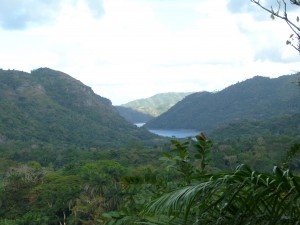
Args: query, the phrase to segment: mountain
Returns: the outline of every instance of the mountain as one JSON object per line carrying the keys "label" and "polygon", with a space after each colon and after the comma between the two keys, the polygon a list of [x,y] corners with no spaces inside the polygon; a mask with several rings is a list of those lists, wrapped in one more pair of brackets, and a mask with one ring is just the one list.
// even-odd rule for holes
{"label": "mountain", "polygon": [[64,73],[46,68],[40,68],[29,73],[13,70],[0,70],[0,144],[14,142],[32,144],[46,143],[56,145],[90,147],[113,146],[122,145],[134,141],[147,141],[156,137],[144,129],[140,129],[126,121],[123,117],[120,116],[109,100],[98,95],[96,95],[90,87],[86,86],[79,81]]}
{"label": "mountain", "polygon": [[204,92],[199,92],[188,96],[160,116],[148,122],[145,127],[149,128],[164,129],[195,129],[200,131],[209,132],[221,125],[236,121],[240,121],[245,119],[256,120],[261,120],[273,117],[278,117],[282,115],[290,115],[300,112],[300,97],[299,88],[296,84],[299,78],[299,74],[280,76],[274,79],[258,76],[230,86],[216,93]]}
{"label": "mountain", "polygon": [[151,97],[142,99],[135,100],[122,105],[121,106],[123,107],[130,108],[136,111],[141,112],[147,115],[152,115],[150,116],[155,117],[160,115],[164,112],[165,112],[188,95],[192,94],[192,92],[171,92],[167,93],[163,93],[157,94]]}
{"label": "mountain", "polygon": [[121,106],[115,106],[115,107],[118,111],[120,115],[126,119],[128,121],[134,124],[137,123],[145,123],[153,118],[155,118],[154,117],[148,114],[134,110],[133,109]]}

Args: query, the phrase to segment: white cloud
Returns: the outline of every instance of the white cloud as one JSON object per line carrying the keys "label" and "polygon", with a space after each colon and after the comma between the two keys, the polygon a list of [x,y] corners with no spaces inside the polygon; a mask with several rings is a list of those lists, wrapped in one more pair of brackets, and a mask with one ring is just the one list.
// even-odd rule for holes
{"label": "white cloud", "polygon": [[61,4],[55,19],[51,24],[47,23],[21,30],[0,30],[0,67],[29,71],[38,67],[48,67],[66,72],[90,86],[99,94],[112,100],[115,105],[139,98],[148,97],[159,92],[178,91],[186,91],[219,90],[233,83],[258,75],[277,76],[289,73],[298,69],[299,56],[291,47],[285,46],[285,41],[289,34],[289,28],[283,23],[267,19],[268,15],[261,22],[256,19],[264,16],[265,12],[254,6],[250,2],[239,5],[232,4],[233,0],[212,1],[206,0],[198,1],[192,0],[185,2],[178,0],[105,0],[101,1],[85,0],[68,0]]}

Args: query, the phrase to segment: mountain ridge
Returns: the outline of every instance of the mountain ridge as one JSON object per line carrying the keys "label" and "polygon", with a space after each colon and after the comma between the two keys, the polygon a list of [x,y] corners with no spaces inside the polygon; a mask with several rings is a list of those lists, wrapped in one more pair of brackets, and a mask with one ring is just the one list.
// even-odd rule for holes
{"label": "mountain ridge", "polygon": [[128,122],[118,114],[117,110],[112,105],[110,100],[95,94],[92,89],[79,81],[64,73],[47,68],[40,68],[29,73],[15,70],[0,70],[0,102],[1,106],[0,111],[0,129],[1,145],[9,143],[25,143],[32,145],[45,143],[59,145],[89,147],[114,146],[134,141],[145,142],[156,137],[145,129],[138,128]]}
{"label": "mountain ridge", "polygon": [[154,117],[156,117],[164,112],[165,112],[170,108],[187,96],[193,93],[194,92],[167,92],[165,93],[159,93],[147,98],[138,99],[121,105],[123,107],[130,108],[134,110],[145,114]]}
{"label": "mountain ridge", "polygon": [[230,122],[246,119],[264,119],[270,117],[296,113],[300,111],[299,94],[299,88],[296,84],[299,78],[299,73],[292,75],[286,75],[276,78],[271,78],[259,76],[254,77],[230,86],[218,92],[213,93],[209,92],[199,92],[190,95],[169,109],[169,110],[158,117],[153,119],[146,123],[145,127],[153,129],[191,129],[200,130],[204,132],[208,132],[220,126]]}

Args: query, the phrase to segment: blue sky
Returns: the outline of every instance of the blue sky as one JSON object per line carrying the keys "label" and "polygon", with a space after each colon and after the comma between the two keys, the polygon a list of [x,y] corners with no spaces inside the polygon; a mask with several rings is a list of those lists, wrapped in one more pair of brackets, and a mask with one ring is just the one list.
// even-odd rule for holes
{"label": "blue sky", "polygon": [[[292,47],[284,45],[291,32],[286,24],[278,19],[274,21],[270,19],[270,15],[248,0],[132,0],[50,0],[46,1],[36,0],[0,0],[0,68],[28,71],[41,67],[47,67],[65,72],[89,86],[98,94],[108,98],[116,105],[137,99],[149,97],[157,93],[172,92],[217,91],[237,82],[258,75],[273,77],[299,72],[299,55]],[[292,19],[297,17],[296,11],[291,8],[290,15]],[[275,2],[271,1],[262,1],[267,7]]]}

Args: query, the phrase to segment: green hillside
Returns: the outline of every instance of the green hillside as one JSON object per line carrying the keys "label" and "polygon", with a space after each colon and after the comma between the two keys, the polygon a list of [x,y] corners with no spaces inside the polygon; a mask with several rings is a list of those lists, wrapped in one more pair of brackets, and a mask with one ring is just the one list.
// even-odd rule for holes
{"label": "green hillside", "polygon": [[299,74],[283,76],[274,79],[258,76],[228,87],[223,90],[216,93],[202,92],[196,93],[188,96],[165,113],[147,123],[146,127],[150,128],[167,129],[194,129],[206,132],[209,132],[219,126],[227,124],[231,122],[245,120],[243,119],[257,120],[268,119],[272,117],[277,117],[283,115],[290,115],[300,112],[299,87],[295,84],[299,78]]}
{"label": "green hillside", "polygon": [[177,92],[170,92],[168,93],[163,93],[157,94],[149,98],[135,100],[125,104],[121,105],[121,106],[132,109],[139,112],[150,115],[154,117],[158,116],[165,112],[188,95],[192,94],[192,92],[185,93]]}
{"label": "green hillside", "polygon": [[128,121],[135,124],[136,123],[145,123],[152,119],[153,117],[152,115],[146,114],[142,112],[137,111],[133,109],[122,106],[115,106],[115,107],[118,111],[120,115],[126,119]]}
{"label": "green hillside", "polygon": [[[245,120],[231,123],[220,127],[212,131],[209,135],[215,142],[213,149],[212,160],[215,166],[223,170],[232,170],[242,163],[249,165],[257,170],[266,171],[273,167],[274,164],[280,165],[284,159],[290,147],[299,142],[300,138],[300,113],[290,115],[286,115],[279,117],[261,120]],[[297,154],[294,161],[290,165],[291,169],[300,168],[300,161],[299,154]]]}
{"label": "green hillside", "polygon": [[46,68],[40,68],[29,73],[13,70],[0,70],[0,133],[1,145],[12,143],[31,145],[46,143],[56,146],[73,146],[90,147],[115,146],[134,141],[146,141],[155,137],[144,129],[139,129],[132,125],[120,116],[109,100],[95,94],[90,87],[86,86],[77,80],[64,73]]}
{"label": "green hillside", "polygon": [[[172,139],[170,143],[149,146],[141,145],[141,141],[153,140],[153,136],[143,129],[139,129],[125,121],[107,99],[94,94],[91,89],[66,74],[48,69],[39,69],[30,73],[0,70],[0,178],[0,200],[1,204],[0,217],[0,224],[132,224],[137,223],[160,224],[191,224],[195,221],[185,221],[175,216],[170,218],[160,214],[156,219],[150,211],[143,211],[159,197],[169,192],[162,202],[173,202],[186,194],[192,195],[192,201],[204,202],[211,199],[215,203],[217,198],[224,202],[214,213],[219,212],[222,207],[232,200],[232,196],[223,200],[224,194],[255,193],[242,199],[253,199],[259,201],[266,188],[271,188],[274,194],[265,196],[274,204],[272,196],[279,199],[276,204],[281,207],[281,200],[298,188],[299,179],[295,180],[290,179],[290,174],[300,174],[300,157],[283,164],[287,150],[292,146],[294,154],[299,150],[300,112],[261,119],[240,119],[220,126],[208,135],[201,134],[193,139],[179,140]],[[283,172],[280,166],[272,173],[268,173],[275,165],[285,165],[289,169]],[[24,143],[22,148],[7,148],[10,143],[17,144]],[[207,191],[213,192],[221,184],[221,187],[213,198],[204,198],[211,196]],[[200,99],[213,94],[204,92],[197,94]],[[230,210],[234,212],[245,203],[242,202]],[[254,89],[252,94],[257,102],[256,94]],[[283,100],[287,100],[289,95],[284,95]],[[247,88],[243,85],[243,90],[247,93]],[[273,85],[275,92],[280,90]],[[284,179],[275,180],[275,176]],[[275,106],[272,110],[279,112]],[[224,185],[229,185],[227,191]],[[297,210],[299,204],[294,204]],[[145,217],[145,212],[151,213]],[[245,224],[239,221],[235,224]],[[238,189],[245,187],[245,191]],[[236,94],[242,95],[238,90]]]}
{"label": "green hillside", "polygon": [[295,137],[300,138],[300,113],[290,115],[286,115],[279,117],[274,117],[269,119],[261,120],[246,120],[230,123],[226,125],[221,126],[215,129],[209,134],[211,138],[217,141],[230,140],[235,140],[251,138],[255,138],[263,136],[278,136],[283,135],[291,137]]}

